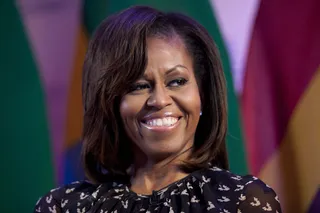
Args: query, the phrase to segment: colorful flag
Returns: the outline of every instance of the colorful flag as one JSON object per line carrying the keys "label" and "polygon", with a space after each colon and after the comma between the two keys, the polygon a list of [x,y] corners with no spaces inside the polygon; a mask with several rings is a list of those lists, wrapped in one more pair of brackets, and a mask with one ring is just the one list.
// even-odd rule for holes
{"label": "colorful flag", "polygon": [[2,29],[0,33],[0,61],[1,67],[0,90],[2,100],[0,106],[1,120],[0,118],[1,144],[0,158],[1,166],[1,172],[0,179],[2,184],[1,191],[1,197],[0,212],[31,212],[35,203],[41,194],[45,193],[50,188],[54,187],[54,173],[50,143],[50,139],[45,101],[45,96],[38,67],[34,59],[31,48],[18,11],[13,1],[9,0],[2,0],[0,4],[0,12],[4,18],[0,18],[0,25]]}
{"label": "colorful flag", "polygon": [[270,0],[261,2],[254,27],[247,62],[246,75],[242,97],[243,114],[250,167],[253,173],[257,174],[271,185],[275,187],[287,212],[306,212],[319,189],[320,179],[320,169],[315,169],[314,165],[320,165],[320,159],[318,155],[320,148],[320,94],[320,29],[319,25],[320,15],[317,11],[320,7],[320,2],[316,0],[286,3],[282,1]]}
{"label": "colorful flag", "polygon": [[[320,58],[320,38],[319,16],[320,1],[314,0],[289,2],[274,0],[263,1],[253,0],[246,0],[239,3],[231,0],[227,1],[213,0],[219,17],[219,22],[228,44],[228,49],[234,63],[233,72],[234,80],[241,102],[243,125],[249,163],[250,172],[258,176],[274,188],[279,195],[284,212],[308,212],[313,213],[320,212],[319,199],[320,170],[316,168],[320,163],[318,155],[320,148]],[[232,3],[233,7],[227,7]]]}

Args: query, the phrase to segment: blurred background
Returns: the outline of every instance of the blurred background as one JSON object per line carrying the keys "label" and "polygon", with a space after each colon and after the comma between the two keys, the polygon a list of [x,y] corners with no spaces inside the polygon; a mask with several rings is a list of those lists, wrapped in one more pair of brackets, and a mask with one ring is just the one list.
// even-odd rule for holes
{"label": "blurred background", "polygon": [[227,141],[231,167],[231,171],[240,174],[250,173],[260,178],[275,189],[280,198],[284,212],[297,213],[307,212],[312,213],[320,213],[320,19],[320,0],[293,1],[279,0],[157,0],[26,0],[0,0],[0,92],[2,100],[0,106],[0,129],[1,141],[0,162],[1,168],[0,212],[31,212],[38,198],[52,188],[84,178],[79,155],[81,144],[80,139],[82,124],[81,85],[82,64],[89,39],[97,25],[107,16],[133,5],[149,5],[167,11],[180,11],[194,18],[206,27],[216,42],[221,54],[228,85],[228,94],[229,128]]}

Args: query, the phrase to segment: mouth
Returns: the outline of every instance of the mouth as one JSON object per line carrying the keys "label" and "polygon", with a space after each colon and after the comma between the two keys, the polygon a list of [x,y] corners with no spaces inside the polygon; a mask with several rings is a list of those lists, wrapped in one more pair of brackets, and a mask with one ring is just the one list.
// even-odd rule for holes
{"label": "mouth", "polygon": [[165,117],[163,118],[159,118],[144,120],[141,121],[141,124],[145,127],[150,130],[154,130],[165,131],[170,130],[177,126],[181,118],[182,117]]}

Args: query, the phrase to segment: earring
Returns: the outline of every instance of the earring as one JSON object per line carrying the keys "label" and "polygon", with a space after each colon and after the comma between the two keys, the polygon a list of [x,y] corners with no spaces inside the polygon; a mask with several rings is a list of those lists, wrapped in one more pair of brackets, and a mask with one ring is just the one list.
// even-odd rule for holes
{"label": "earring", "polygon": [[200,117],[202,115],[202,111],[200,111]]}

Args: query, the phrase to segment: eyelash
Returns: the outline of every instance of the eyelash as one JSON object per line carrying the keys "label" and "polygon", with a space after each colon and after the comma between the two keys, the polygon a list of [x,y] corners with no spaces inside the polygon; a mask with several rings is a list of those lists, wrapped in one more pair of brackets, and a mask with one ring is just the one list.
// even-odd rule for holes
{"label": "eyelash", "polygon": [[[150,84],[146,83],[138,83],[134,85],[133,85],[131,89],[130,88],[130,92],[137,91],[150,88]],[[171,85],[174,83],[176,83],[179,85],[173,86],[170,87],[178,87],[183,86],[186,82],[187,84],[187,80],[183,78],[180,78],[170,81],[168,85],[170,86]]]}
{"label": "eyelash", "polygon": [[178,86],[180,86],[184,85],[187,81],[187,80],[183,78],[180,78],[173,80],[168,83],[171,84],[174,82],[178,83]]}

